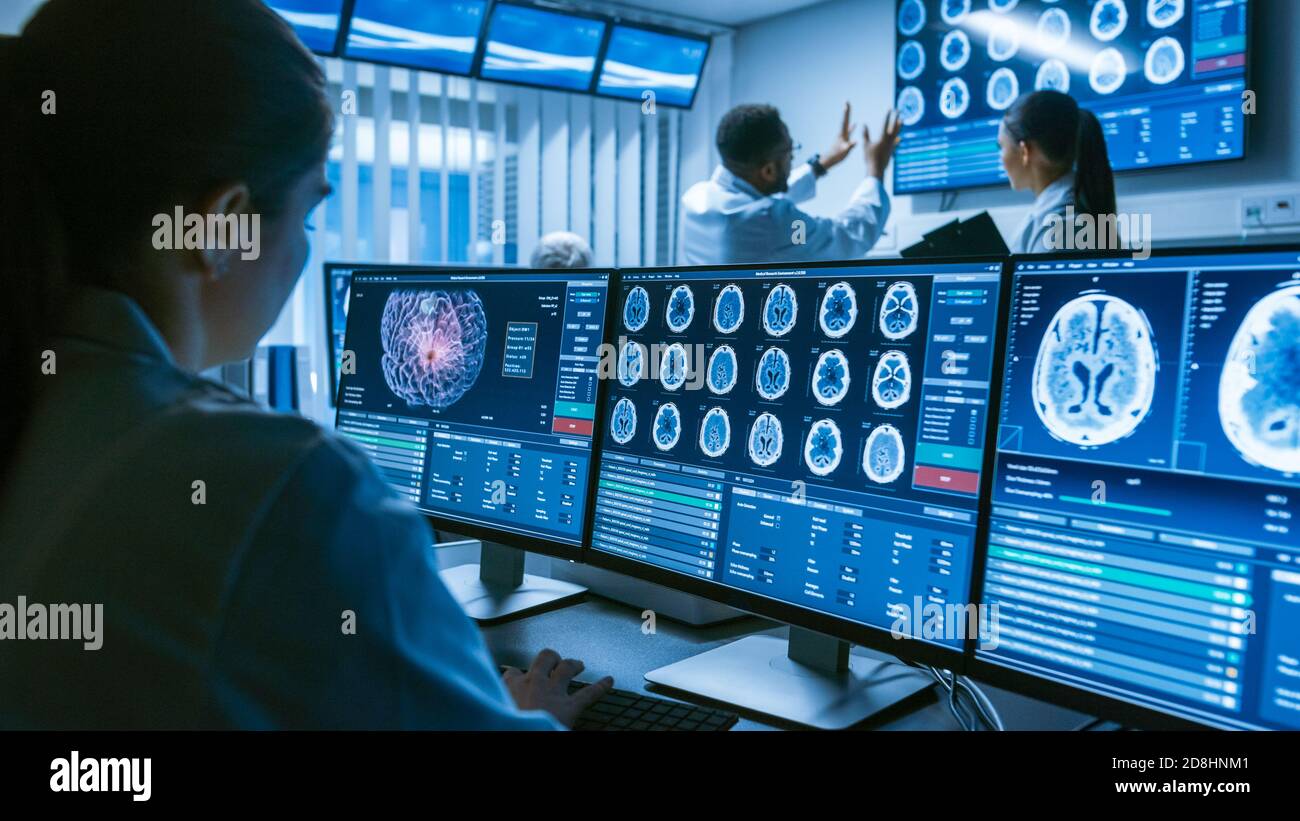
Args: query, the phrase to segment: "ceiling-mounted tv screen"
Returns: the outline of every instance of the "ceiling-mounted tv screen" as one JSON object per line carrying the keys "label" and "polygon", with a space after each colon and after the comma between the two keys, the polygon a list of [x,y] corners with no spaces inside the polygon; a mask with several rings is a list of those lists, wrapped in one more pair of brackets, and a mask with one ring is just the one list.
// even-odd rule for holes
{"label": "ceiling-mounted tv screen", "polygon": [[710,43],[707,38],[619,24],[613,27],[600,72],[597,93],[601,95],[636,100],[645,99],[645,91],[652,91],[657,104],[685,108],[691,107],[697,91]]}
{"label": "ceiling-mounted tv screen", "polygon": [[324,56],[335,56],[344,0],[272,0],[266,4],[283,17],[292,27],[299,38],[311,51]]}
{"label": "ceiling-mounted tv screen", "polygon": [[343,57],[415,69],[463,75],[471,72],[489,0],[356,0]]}
{"label": "ceiling-mounted tv screen", "polygon": [[483,79],[565,90],[586,92],[590,90],[607,23],[603,19],[562,13],[530,6],[498,3],[492,12],[479,76]]}

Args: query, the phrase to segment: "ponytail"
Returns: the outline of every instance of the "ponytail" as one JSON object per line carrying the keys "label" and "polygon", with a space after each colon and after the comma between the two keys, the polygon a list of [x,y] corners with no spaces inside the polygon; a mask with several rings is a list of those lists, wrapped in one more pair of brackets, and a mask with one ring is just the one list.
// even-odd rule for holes
{"label": "ponytail", "polygon": [[6,137],[0,141],[0,255],[0,272],[6,293],[0,301],[0,356],[5,365],[6,399],[0,403],[0,490],[13,460],[38,384],[43,339],[66,285],[63,229],[58,218],[49,185],[45,185],[34,152],[41,146],[36,134],[43,101],[40,90],[30,80],[34,73],[21,38],[0,37],[0,111],[5,122]]}
{"label": "ponytail", "polygon": [[1039,90],[1018,98],[1004,117],[1004,126],[1017,141],[1033,142],[1049,161],[1064,172],[1074,171],[1075,177],[1075,212],[1079,217],[1087,213],[1095,218],[1115,214],[1117,208],[1113,175],[1103,131],[1098,119],[1092,112],[1082,108],[1069,95],[1053,90]]}
{"label": "ponytail", "polygon": [[1116,213],[1117,209],[1114,181],[1103,131],[1100,122],[1093,112],[1081,108],[1078,112],[1078,119],[1074,168],[1075,172],[1075,209],[1077,214],[1089,214],[1095,217]]}

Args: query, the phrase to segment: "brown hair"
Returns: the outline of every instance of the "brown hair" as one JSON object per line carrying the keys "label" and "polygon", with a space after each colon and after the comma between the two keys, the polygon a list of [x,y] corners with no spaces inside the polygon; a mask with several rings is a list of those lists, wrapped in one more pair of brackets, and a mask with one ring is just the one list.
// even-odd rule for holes
{"label": "brown hair", "polygon": [[112,285],[118,272],[130,268],[150,239],[152,215],[192,204],[222,184],[245,181],[257,211],[273,219],[300,176],[324,160],[334,127],[320,66],[277,14],[257,0],[51,0],[34,15],[19,38],[0,39],[0,110],[6,135],[0,144],[0,271],[6,292],[0,302],[0,353],[11,388],[0,406],[0,486],[13,459],[37,388],[41,349],[69,283]]}

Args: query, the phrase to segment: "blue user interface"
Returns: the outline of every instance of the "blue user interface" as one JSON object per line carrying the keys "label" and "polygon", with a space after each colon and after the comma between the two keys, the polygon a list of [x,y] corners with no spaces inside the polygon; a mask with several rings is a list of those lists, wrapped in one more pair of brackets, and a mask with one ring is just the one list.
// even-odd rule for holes
{"label": "blue user interface", "polygon": [[1300,546],[1295,521],[1300,514],[1300,253],[1246,252],[1133,260],[1060,259],[1016,264],[1001,403],[982,600],[998,606],[1000,642],[996,650],[978,649],[979,657],[1029,674],[1169,714],[1223,727],[1300,728]]}
{"label": "blue user interface", "polygon": [[[925,605],[968,604],[980,485],[988,426],[1001,264],[972,262],[624,273],[618,296],[618,337],[599,465],[592,545],[594,549],[886,631]],[[915,635],[958,648],[961,640]]]}
{"label": "blue user interface", "polygon": [[336,429],[365,449],[392,486],[426,512],[442,518],[572,545],[581,545],[589,473],[609,274],[522,274],[517,272],[459,273],[436,271],[398,274],[357,270],[352,278],[347,327],[347,349],[355,354],[355,372],[341,374]]}
{"label": "blue user interface", "polygon": [[343,0],[272,0],[266,4],[283,17],[292,27],[302,43],[312,51],[320,54],[333,55],[335,48],[342,15]]}
{"label": "blue user interface", "polygon": [[597,93],[621,98],[643,100],[647,91],[653,92],[655,102],[670,106],[689,107],[693,101],[709,46],[709,41],[631,27],[618,25],[613,28],[600,75]]}
{"label": "blue user interface", "polygon": [[606,25],[602,20],[564,14],[526,6],[497,4],[492,12],[480,75],[483,79],[520,83],[573,91],[587,91],[590,87]]}
{"label": "blue user interface", "polygon": [[488,0],[356,0],[344,56],[420,69],[459,74],[470,74]]}
{"label": "blue user interface", "polygon": [[1041,88],[1067,92],[1099,117],[1106,135],[1111,163],[1116,171],[1241,158],[1244,154],[1243,96],[1247,79],[1249,0],[921,0],[900,0],[897,5],[896,103],[904,128],[897,154],[894,186],[897,193],[956,189],[1006,181],[997,144],[998,124],[1018,96]]}

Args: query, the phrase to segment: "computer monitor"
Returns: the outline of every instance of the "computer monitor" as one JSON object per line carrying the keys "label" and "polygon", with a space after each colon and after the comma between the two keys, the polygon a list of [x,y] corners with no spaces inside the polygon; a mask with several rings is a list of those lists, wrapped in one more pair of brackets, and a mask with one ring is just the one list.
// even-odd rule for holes
{"label": "computer monitor", "polygon": [[981,678],[1123,721],[1156,725],[1192,723],[1227,728],[1300,729],[1300,348],[1300,244],[1284,248],[1169,251],[1145,259],[1076,255],[1014,258],[991,502],[991,524],[981,545],[980,602],[997,609],[998,642],[975,650],[973,672]]}
{"label": "computer monitor", "polygon": [[[488,555],[475,572],[484,571],[486,584],[540,599],[539,588],[549,581],[522,577],[522,549],[568,559],[581,558],[593,456],[593,428],[599,397],[598,371],[611,275],[608,271],[441,270],[430,268],[420,271],[357,270],[353,273],[346,334],[346,349],[355,355],[355,369],[340,374],[336,429],[367,451],[391,486],[429,516],[438,527],[477,538],[507,551],[506,568],[489,568]],[[477,590],[480,600],[469,612],[483,619],[522,612],[517,608],[501,612],[505,596]],[[513,586],[490,576],[499,570],[515,576]],[[452,589],[480,581],[456,578]]]}
{"label": "computer monitor", "polygon": [[528,5],[498,2],[492,10],[478,76],[486,80],[581,92],[590,91],[607,25],[605,18],[550,10]]}
{"label": "computer monitor", "polygon": [[[902,657],[957,667],[961,664],[981,493],[1003,269],[998,258],[954,260],[882,261],[622,271],[615,300],[618,359],[604,415],[589,562]],[[755,679],[737,683],[735,666],[724,657],[712,671],[703,655],[698,677],[651,674],[656,682],[821,727],[857,721],[823,721],[836,709],[820,704],[805,710],[787,688],[773,687],[771,702],[755,705],[771,652],[756,663]],[[825,694],[846,708],[857,696],[833,689]],[[779,712],[781,700],[802,713]],[[933,617],[951,617],[946,632]]]}
{"label": "computer monitor", "polygon": [[267,5],[283,17],[290,24],[301,41],[313,52],[325,56],[336,56],[345,0],[269,0]]}
{"label": "computer monitor", "polygon": [[612,29],[599,74],[597,93],[604,96],[643,101],[647,91],[652,92],[655,104],[689,109],[694,101],[710,46],[709,38],[665,30],[617,24]]}
{"label": "computer monitor", "polygon": [[895,161],[894,192],[912,193],[1006,183],[997,140],[999,122],[1018,96],[1041,88],[1067,92],[1100,118],[1114,170],[1123,171],[1239,159],[1245,155],[1247,122],[1242,98],[1249,86],[1251,0],[1090,0],[1086,3],[1039,0],[896,0],[896,106],[904,126]]}
{"label": "computer monitor", "polygon": [[356,0],[344,49],[343,57],[401,67],[461,75],[470,75],[485,19],[489,0]]}

